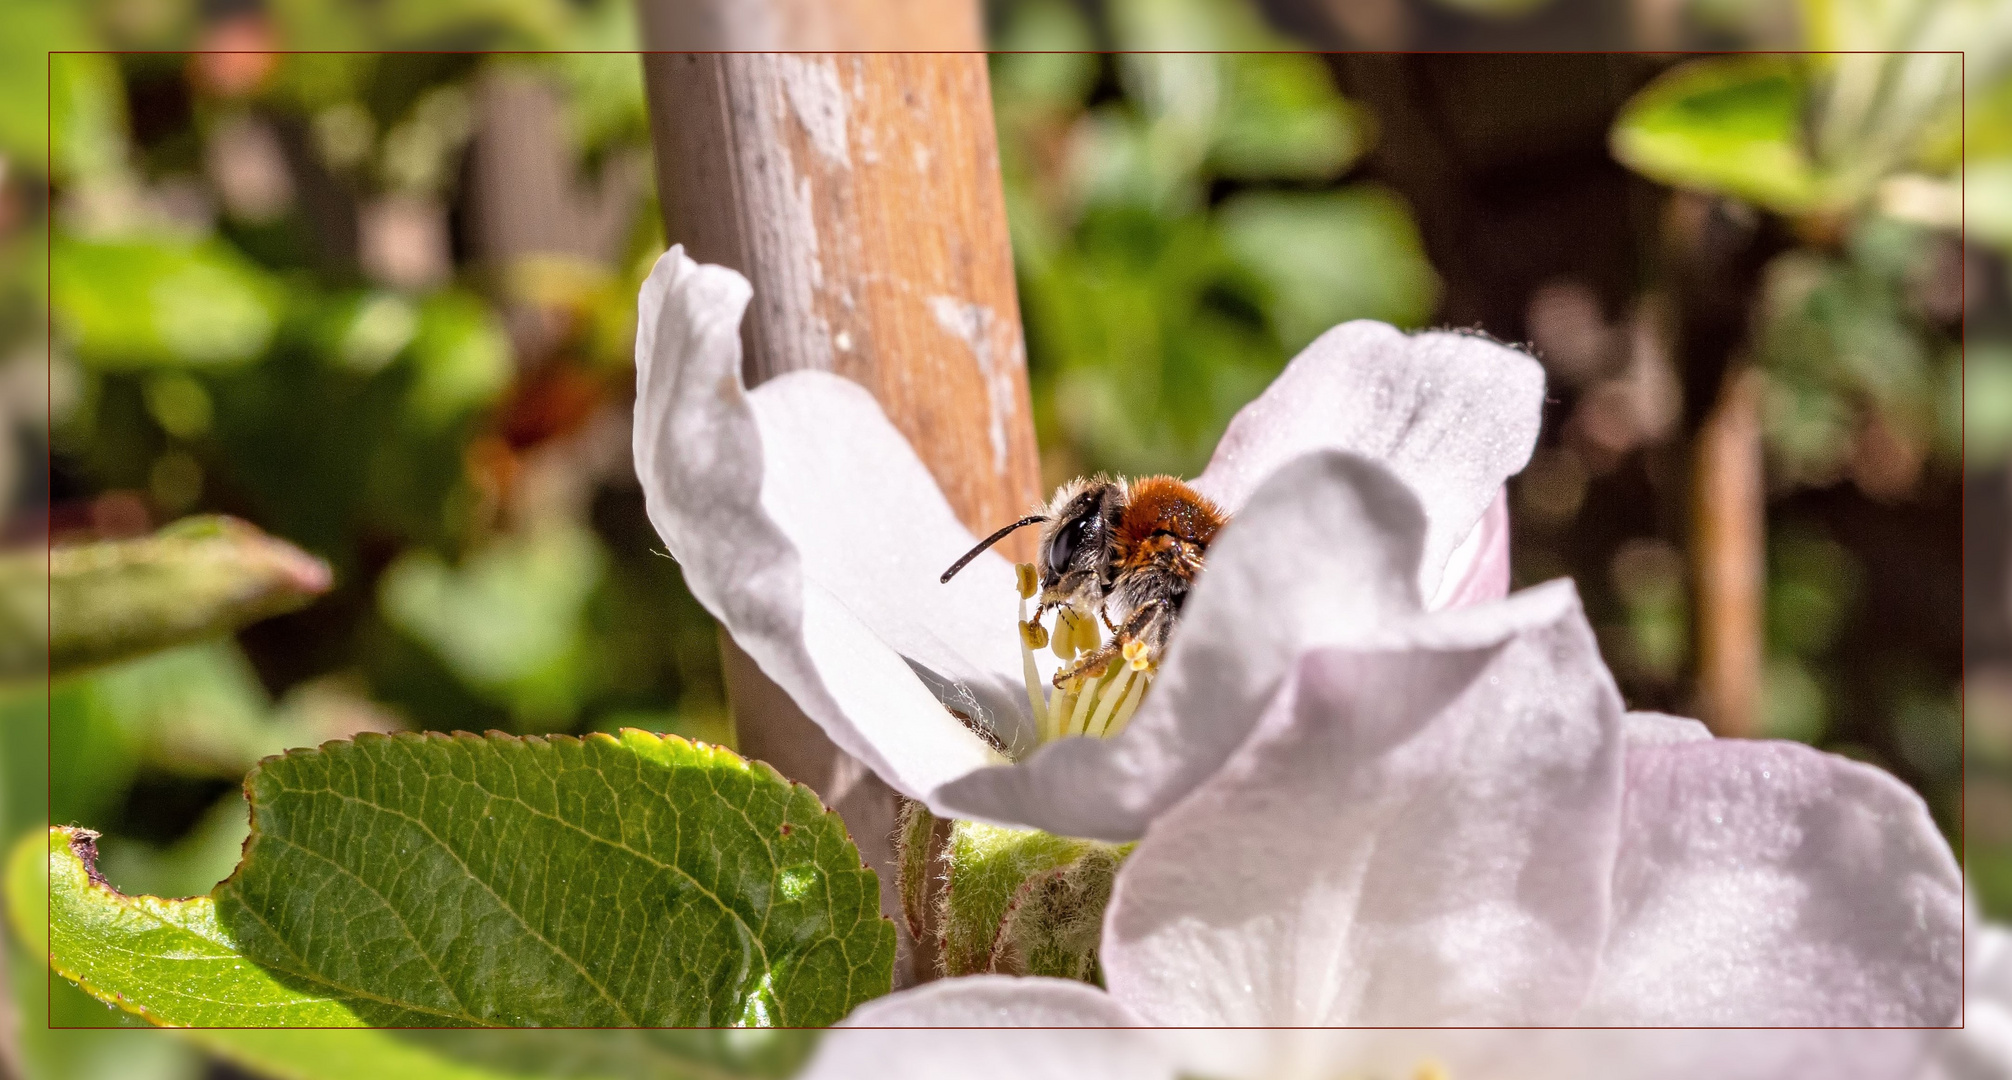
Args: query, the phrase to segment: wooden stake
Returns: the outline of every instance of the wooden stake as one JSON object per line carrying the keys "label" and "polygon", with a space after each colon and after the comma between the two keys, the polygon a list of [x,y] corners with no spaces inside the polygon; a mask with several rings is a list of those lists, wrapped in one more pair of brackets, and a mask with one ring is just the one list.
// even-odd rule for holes
{"label": "wooden stake", "polygon": [[1700,712],[1714,732],[1722,736],[1752,736],[1760,733],[1764,644],[1764,596],[1765,496],[1760,417],[1761,380],[1757,372],[1747,369],[1729,373],[1718,401],[1697,436],[1693,520],[1697,584]]}
{"label": "wooden stake", "polygon": [[[917,451],[965,525],[980,533],[1021,514],[1039,498],[1039,471],[984,56],[980,54],[860,55],[662,53],[644,58],[657,168],[668,236],[700,261],[728,265],[749,276],[755,291],[743,329],[749,385],[794,369],[831,370],[866,386]],[[899,912],[893,863],[896,804],[892,790],[842,753],[722,634],[722,651],[740,748],[811,786],[844,816],[863,854],[880,875],[884,912]],[[776,19],[803,5],[781,1],[747,4],[713,2],[645,8],[645,44],[651,48],[693,48],[695,22],[717,28],[760,9]],[[977,5],[963,0],[918,7],[913,28],[976,43]],[[1016,537],[1006,556],[1025,560],[1031,539]],[[903,984],[927,973],[897,975]]]}

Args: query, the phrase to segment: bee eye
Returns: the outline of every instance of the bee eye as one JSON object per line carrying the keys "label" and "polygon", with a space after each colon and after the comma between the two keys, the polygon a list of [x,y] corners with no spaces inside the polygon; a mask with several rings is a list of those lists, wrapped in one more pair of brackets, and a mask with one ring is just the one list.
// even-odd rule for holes
{"label": "bee eye", "polygon": [[1072,521],[1058,531],[1051,542],[1048,554],[1048,565],[1052,572],[1059,574],[1064,571],[1084,545],[1093,527],[1094,514],[1086,514]]}

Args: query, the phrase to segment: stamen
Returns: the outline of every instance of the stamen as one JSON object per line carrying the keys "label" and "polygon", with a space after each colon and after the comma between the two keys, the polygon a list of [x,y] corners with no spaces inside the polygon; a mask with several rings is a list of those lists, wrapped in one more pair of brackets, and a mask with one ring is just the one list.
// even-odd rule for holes
{"label": "stamen", "polygon": [[1067,725],[1060,733],[1065,736],[1084,734],[1091,709],[1097,697],[1097,683],[1105,673],[1100,671],[1096,676],[1091,677],[1091,683],[1080,687],[1076,701]]}
{"label": "stamen", "polygon": [[1148,668],[1141,671],[1133,681],[1132,685],[1125,698],[1101,734],[1106,738],[1116,737],[1125,728],[1142,701],[1144,693],[1156,675],[1156,669]]}
{"label": "stamen", "polygon": [[1102,646],[1102,633],[1097,617],[1086,614],[1078,622],[1076,632],[1076,645],[1081,653],[1092,653]]}
{"label": "stamen", "polygon": [[1020,638],[1023,663],[1023,676],[1036,729],[1044,740],[1050,724],[1042,682],[1034,660],[1032,649],[1039,646],[1031,643],[1028,628],[1031,624],[1038,631],[1041,625],[1027,621],[1027,602],[1029,595],[1024,589],[1019,604]]}
{"label": "stamen", "polygon": [[1108,682],[1100,693],[1098,707],[1086,727],[1085,734],[1102,737],[1113,713],[1123,699],[1135,678],[1138,669],[1128,665],[1117,669],[1117,674]]}
{"label": "stamen", "polygon": [[1158,669],[1144,642],[1126,642],[1120,656],[1101,660],[1094,669],[1079,670],[1051,689],[1040,677],[1033,650],[1050,647],[1064,661],[1091,656],[1103,647],[1103,634],[1096,615],[1067,607],[1058,608],[1052,632],[1039,621],[1045,605],[1028,618],[1028,603],[1038,592],[1037,572],[1031,564],[1017,564],[1015,584],[1020,595],[1018,626],[1024,679],[1038,744],[1073,736],[1113,737],[1124,729],[1139,706]]}
{"label": "stamen", "polygon": [[1053,650],[1056,656],[1065,661],[1071,660],[1082,650],[1080,643],[1082,636],[1080,629],[1083,621],[1072,609],[1065,607],[1058,611],[1056,628],[1053,638]]}
{"label": "stamen", "polygon": [[[1039,727],[1041,741],[1045,743],[1062,737],[1064,726],[1076,702],[1076,696],[1072,681],[1068,687],[1058,688]],[[1035,692],[1033,688],[1030,683],[1030,692]]]}

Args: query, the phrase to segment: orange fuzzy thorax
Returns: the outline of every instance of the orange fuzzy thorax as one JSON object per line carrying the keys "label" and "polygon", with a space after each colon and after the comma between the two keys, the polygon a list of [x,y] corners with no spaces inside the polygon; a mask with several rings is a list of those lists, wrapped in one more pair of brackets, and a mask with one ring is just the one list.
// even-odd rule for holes
{"label": "orange fuzzy thorax", "polygon": [[1186,544],[1205,550],[1226,521],[1226,515],[1209,500],[1173,476],[1154,476],[1133,481],[1129,486],[1129,496],[1115,539],[1121,567],[1128,568],[1155,561],[1173,548]]}

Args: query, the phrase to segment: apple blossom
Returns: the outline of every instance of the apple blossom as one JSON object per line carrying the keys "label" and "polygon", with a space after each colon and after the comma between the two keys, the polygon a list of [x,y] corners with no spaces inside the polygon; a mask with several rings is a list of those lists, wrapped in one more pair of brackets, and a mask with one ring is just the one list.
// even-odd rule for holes
{"label": "apple blossom", "polygon": [[[1377,467],[1422,515],[1407,547],[1378,552],[1395,563],[1340,560],[1328,579],[1302,577],[1288,558],[1297,546],[1352,548],[1368,526],[1346,518],[1315,523],[1322,529],[1267,537],[1256,524],[1234,520],[1215,546],[1170,648],[1133,720],[1108,739],[1042,738],[1026,688],[1053,674],[1053,658],[1019,655],[1014,568],[989,552],[945,585],[937,574],[973,543],[923,466],[863,388],[824,372],[793,372],[745,390],[738,328],[751,288],[736,272],[695,263],[675,247],[658,261],[639,298],[634,453],[651,518],[694,593],[769,676],[841,747],[937,814],[1106,840],[1128,840],[1207,777],[1241,744],[1301,650],[1338,626],[1366,626],[1402,612],[1496,597],[1507,589],[1507,524],[1500,486],[1527,460],[1537,432],[1542,370],[1528,356],[1479,336],[1442,332],[1407,336],[1379,323],[1345,323],[1309,346],[1263,395],[1237,415],[1195,487],[1241,518],[1254,493],[1291,461],[1315,450],[1345,451]],[[1237,592],[1260,587],[1263,603]]]}
{"label": "apple blossom", "polygon": [[[1696,721],[1625,711],[1569,581],[1560,580],[1486,603],[1430,613],[1399,587],[1379,620],[1322,624],[1317,603],[1284,683],[1235,755],[1151,825],[1115,877],[1098,950],[1112,1009],[1153,1025],[1935,1025],[1955,1019],[1961,991],[1962,900],[1959,870],[1920,798],[1884,771],[1794,743],[1713,739]],[[1293,569],[1312,582],[1393,580],[1423,536],[1423,510],[1379,464],[1324,451],[1286,466],[1246,504],[1246,531],[1223,538],[1224,555],[1265,538],[1328,535],[1355,522],[1347,544],[1302,548]],[[1265,611],[1291,610],[1290,579],[1208,580],[1194,603],[1234,595]],[[1253,634],[1219,660],[1227,671],[1257,663],[1273,644]],[[897,1014],[903,998],[945,992],[926,988],[864,1007],[862,1022]],[[1255,573],[1264,563],[1234,556],[1209,572]]]}
{"label": "apple blossom", "polygon": [[[982,558],[946,587],[933,574],[970,544],[922,466],[861,389],[829,375],[800,372],[746,393],[740,381],[738,319],[749,295],[745,280],[670,252],[642,294],[636,453],[653,519],[699,597],[838,743],[939,813],[1101,839],[1143,838],[1117,875],[1098,952],[1109,993],[1031,978],[1006,995],[1035,1017],[1205,1025],[1500,1024],[1893,1025],[1946,1023],[1956,1009],[1961,928],[1960,875],[1918,797],[1879,770],[1793,744],[1713,741],[1694,721],[1624,711],[1569,581],[1508,595],[1501,480],[1528,456],[1542,380],[1529,358],[1483,339],[1349,323],[1318,340],[1234,423],[1196,487],[1233,510],[1139,718],[1111,739],[1052,739],[1028,752],[1037,658],[1005,630],[1013,574],[1000,558]],[[859,1021],[885,1020],[958,991],[931,986],[866,1006]],[[1021,758],[1009,763],[943,707],[975,717]]]}

